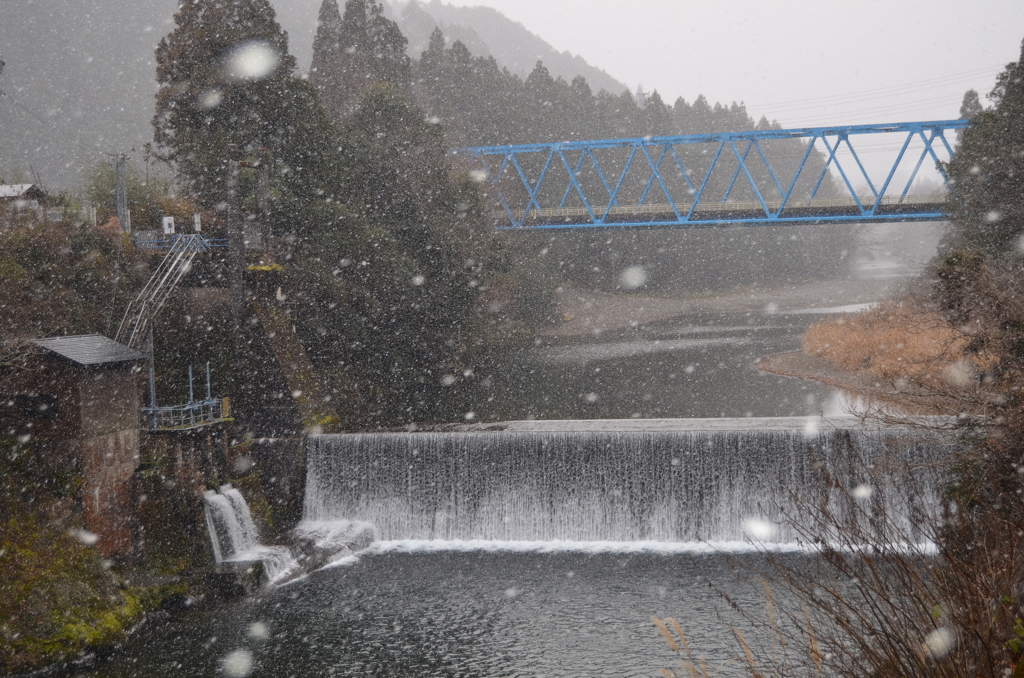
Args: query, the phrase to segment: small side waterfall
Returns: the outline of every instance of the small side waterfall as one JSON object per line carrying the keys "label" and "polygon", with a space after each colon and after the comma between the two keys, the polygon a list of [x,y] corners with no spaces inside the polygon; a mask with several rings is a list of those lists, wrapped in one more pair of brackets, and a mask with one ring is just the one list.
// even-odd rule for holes
{"label": "small side waterfall", "polygon": [[[821,464],[838,484],[851,490],[868,481],[863,470],[885,458],[905,463],[931,458],[937,444],[933,438],[910,432],[819,431],[779,427],[758,429],[748,423],[745,430],[579,431],[506,431],[459,433],[391,433],[312,436],[308,441],[305,521],[364,520],[375,524],[383,540],[419,539],[533,541],[598,541],[725,542],[750,540],[792,542],[798,537],[784,527],[803,507],[831,496],[820,480]],[[923,472],[918,490],[894,481],[871,490],[906,516],[936,506],[939,481]],[[750,528],[751,522],[780,526],[767,537]]]}
{"label": "small side waterfall", "polygon": [[238,490],[226,484],[217,491],[209,490],[204,493],[205,516],[211,543],[217,563],[232,562],[263,561],[269,583],[273,583],[294,569],[297,565],[288,548],[260,545],[258,534],[245,499]]}

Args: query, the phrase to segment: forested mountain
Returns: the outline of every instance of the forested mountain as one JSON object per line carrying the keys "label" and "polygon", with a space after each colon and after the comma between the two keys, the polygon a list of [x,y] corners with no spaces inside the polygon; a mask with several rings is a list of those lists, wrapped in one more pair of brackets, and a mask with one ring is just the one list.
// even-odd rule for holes
{"label": "forested mountain", "polygon": [[519,23],[511,20],[492,8],[449,5],[438,0],[422,3],[413,0],[403,7],[396,5],[394,10],[395,19],[409,41],[409,55],[416,59],[427,48],[433,28],[440,28],[450,44],[457,40],[463,43],[473,54],[486,57],[492,55],[500,66],[525,79],[538,60],[543,62],[553,76],[569,81],[578,76],[586,79],[596,93],[603,89],[618,95],[629,88],[604,71],[589,64],[581,57],[558,51]]}
{"label": "forested mountain", "polygon": [[[323,0],[313,60],[317,67],[309,76],[327,103],[336,122],[344,125],[360,95],[380,78],[409,93],[443,134],[449,147],[685,134],[779,128],[766,119],[754,122],[742,104],[712,105],[701,95],[691,104],[680,98],[668,106],[656,91],[639,103],[627,90],[617,94],[602,90],[596,93],[581,75],[569,82],[552,74],[543,62],[537,62],[525,79],[501,66],[493,56],[476,56],[460,41],[449,42],[439,27],[433,29],[426,47],[411,64],[411,84],[406,84],[407,63],[398,52],[405,39],[373,0],[347,0],[343,16],[336,0]],[[729,260],[728,268],[749,273],[735,284],[762,277],[816,275],[839,270],[853,248],[847,232],[811,230],[799,234],[800,248],[790,244],[797,232],[775,233],[770,244],[747,233],[722,241],[703,242],[689,251],[710,261]],[[610,236],[602,247],[578,242],[568,234],[539,243],[536,250],[560,251],[555,261],[562,274],[584,284],[606,286],[618,260],[634,260],[660,272],[679,268],[674,246],[654,238],[629,234]],[[789,183],[807,147],[797,138],[763,143],[781,182]],[[685,289],[728,288],[729,280],[716,278],[711,264],[692,276],[658,275],[656,283]],[[703,200],[725,199],[738,163],[726,152],[706,184]],[[711,164],[707,146],[678,146],[680,160],[698,183]],[[813,151],[791,197],[804,199],[813,188],[826,158]],[[623,202],[638,199],[650,175],[636,162],[623,180],[619,195]],[[764,195],[774,197],[776,189],[763,163],[750,156],[747,161],[752,178]],[[600,177],[587,166],[576,178],[589,194],[600,195]],[[677,200],[685,199],[687,188],[682,174],[667,172],[664,181]],[[750,184],[741,178],[727,195],[730,200],[755,200]],[[837,188],[827,176],[818,190],[817,197],[834,197]],[[601,158],[606,170],[620,172],[626,158]],[[537,196],[542,204],[557,205],[562,194]],[[695,236],[678,234],[671,242],[695,244]],[[754,252],[755,261],[733,260],[740,251]],[[542,169],[523,162],[525,174],[536,177]],[[520,242],[515,248],[521,256],[533,247]],[[351,78],[353,69],[364,77]],[[553,182],[546,189],[559,191]]]}
{"label": "forested mountain", "polygon": [[[710,104],[702,94],[691,104],[680,98],[668,106],[656,91],[640,102],[627,91],[617,95],[602,90],[596,93],[581,75],[569,82],[553,75],[539,60],[525,80],[501,67],[493,57],[474,56],[459,40],[448,46],[441,30],[435,28],[427,47],[414,65],[414,93],[425,109],[442,124],[453,147],[690,134],[780,128],[779,124],[763,118],[755,123],[742,104]],[[786,139],[763,143],[781,182],[790,181],[807,147],[798,139]],[[726,153],[703,195],[706,200],[724,199],[736,163]],[[704,146],[688,146],[675,149],[689,172],[699,180],[711,162]],[[823,154],[813,151],[793,196],[798,199],[809,195],[825,161]],[[759,189],[767,196],[774,195],[774,187],[764,165],[753,159],[747,164]],[[747,183],[740,180],[729,197],[736,200],[754,200],[754,195]],[[838,194],[829,179],[820,186],[817,197],[833,197]],[[686,191],[682,177],[669,172],[664,177],[679,191]],[[644,185],[648,175],[641,171],[641,176],[626,178],[626,194],[632,181]],[[598,177],[581,176],[581,182],[598,181]]]}
{"label": "forested mountain", "polygon": [[[80,180],[80,170],[103,157],[91,146],[110,152],[128,152],[136,163],[144,161],[143,145],[152,138],[151,124],[156,89],[154,51],[159,40],[172,26],[177,0],[137,0],[127,3],[110,0],[77,0],[73,2],[46,0],[21,0],[3,3],[3,18],[0,22],[0,56],[6,63],[0,86],[13,97],[0,97],[0,124],[4,130],[0,151],[0,176],[35,181],[35,173],[48,188],[71,190]],[[541,53],[551,71],[568,79],[582,73],[591,82],[620,93],[625,87],[579,59],[562,55],[521,26],[492,10],[462,9],[436,3],[420,6],[437,14],[422,34],[422,45],[413,40],[408,54],[417,58],[436,22],[441,22],[450,38],[463,40],[477,54],[495,53],[502,65],[525,76]],[[276,0],[271,4],[277,9],[302,73],[308,71],[321,0]],[[518,44],[530,58],[516,62],[511,55]],[[495,37],[508,34],[513,43],[502,47]],[[383,5],[385,16],[391,16],[390,6]],[[419,35],[403,22],[403,30]],[[396,8],[397,19],[402,20],[402,8]]]}

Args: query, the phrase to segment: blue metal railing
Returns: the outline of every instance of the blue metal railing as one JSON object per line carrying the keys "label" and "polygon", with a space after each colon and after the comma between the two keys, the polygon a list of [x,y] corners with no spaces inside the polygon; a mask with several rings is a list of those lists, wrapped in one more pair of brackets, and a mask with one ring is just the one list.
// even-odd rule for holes
{"label": "blue metal railing", "polygon": [[154,231],[138,231],[133,234],[133,245],[139,249],[171,249],[179,239],[186,238],[193,241],[189,246],[198,247],[200,251],[207,251],[211,248],[226,248],[228,244],[228,239],[211,239],[202,234],[176,234],[164,235]]}
{"label": "blue metal railing", "polygon": [[[943,181],[947,180],[939,153],[948,160],[954,152],[946,133],[966,128],[968,120],[939,121],[755,131],[694,135],[516,145],[454,149],[449,154],[466,159],[471,176],[485,184],[497,228],[694,227],[740,224],[891,222],[942,220],[945,195],[914,196],[909,193],[924,161],[931,157]],[[852,140],[882,134],[897,135],[892,145],[893,161],[880,185],[872,181]],[[888,192],[905,159],[914,164],[900,194]],[[915,164],[908,150],[920,151]],[[733,199],[736,193],[746,193],[744,200]],[[878,144],[862,151],[879,152]],[[858,193],[853,182],[864,183]]]}
{"label": "blue metal railing", "polygon": [[207,425],[229,420],[231,415],[228,398],[212,398],[183,405],[160,407],[143,407],[139,409],[143,420],[143,427],[150,430],[183,430]]}
{"label": "blue metal railing", "polygon": [[[211,394],[210,365],[206,363],[206,398],[201,401],[194,401],[194,386],[192,365],[188,369],[188,403],[181,405],[157,407],[156,402],[155,374],[151,352],[149,371],[150,406],[139,408],[143,421],[142,428],[155,431],[185,430],[230,420],[230,402],[228,398],[213,398]],[[153,345],[150,341],[150,352]]]}

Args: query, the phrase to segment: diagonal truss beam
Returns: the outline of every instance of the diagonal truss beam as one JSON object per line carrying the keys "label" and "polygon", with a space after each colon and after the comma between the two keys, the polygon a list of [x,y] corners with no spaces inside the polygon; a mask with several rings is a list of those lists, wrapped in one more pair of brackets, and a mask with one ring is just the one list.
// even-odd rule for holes
{"label": "diagonal truss beam", "polygon": [[[497,228],[636,227],[700,227],[732,224],[825,223],[931,221],[943,219],[942,196],[916,197],[909,192],[925,161],[931,158],[945,182],[944,161],[954,153],[945,133],[966,128],[967,120],[937,121],[753,131],[709,134],[463,148],[450,151],[486,182]],[[865,142],[879,135],[890,135],[894,157],[881,182],[874,183],[862,159]],[[905,161],[916,160],[900,193],[888,195]],[[799,140],[800,147],[790,142],[787,160],[781,162],[772,149],[782,140]],[[581,207],[566,207],[571,196],[578,200]],[[824,192],[826,184],[840,197]],[[916,158],[907,153],[921,146]],[[864,187],[859,194],[855,183]]]}

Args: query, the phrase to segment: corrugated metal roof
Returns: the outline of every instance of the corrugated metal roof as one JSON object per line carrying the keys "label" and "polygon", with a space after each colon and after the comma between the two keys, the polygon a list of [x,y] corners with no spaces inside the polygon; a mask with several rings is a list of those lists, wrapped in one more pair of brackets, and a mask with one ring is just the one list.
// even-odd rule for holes
{"label": "corrugated metal roof", "polygon": [[96,365],[141,360],[146,360],[146,355],[123,344],[116,342],[105,336],[97,334],[87,335],[56,337],[39,340],[38,344],[44,349],[49,351],[82,366]]}
{"label": "corrugated metal roof", "polygon": [[32,184],[15,184],[13,185],[0,185],[0,198],[17,198],[22,196],[35,186]]}

